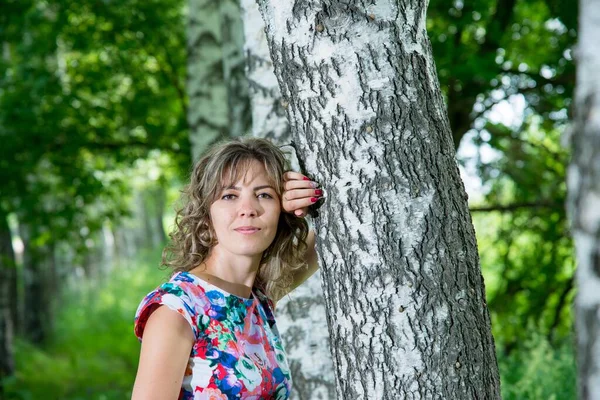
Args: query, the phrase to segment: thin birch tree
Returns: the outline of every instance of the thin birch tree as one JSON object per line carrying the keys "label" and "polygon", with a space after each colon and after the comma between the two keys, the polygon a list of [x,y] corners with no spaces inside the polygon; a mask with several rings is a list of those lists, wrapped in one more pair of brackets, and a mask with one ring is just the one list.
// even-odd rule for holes
{"label": "thin birch tree", "polygon": [[426,0],[376,2],[257,0],[265,23],[270,52],[293,136],[310,175],[325,186],[326,204],[316,221],[317,242],[336,377],[338,399],[500,399],[499,376],[474,231],[467,205],[467,199],[455,160],[452,137],[425,28]]}
{"label": "thin birch tree", "polygon": [[578,61],[575,100],[576,115],[570,131],[571,135],[572,160],[568,169],[568,209],[572,225],[572,232],[575,244],[577,261],[576,282],[578,289],[575,304],[577,343],[578,379],[579,398],[587,400],[600,400],[600,74],[600,43],[598,39],[600,32],[600,0],[580,0],[579,41],[576,54]]}
{"label": "thin birch tree", "polygon": [[223,77],[224,73],[222,55],[222,30],[219,16],[220,10],[218,2],[207,0],[188,0],[188,14],[186,34],[187,68],[186,88],[189,100],[187,115],[193,159],[198,159],[202,152],[214,142],[229,136],[229,115],[227,105],[227,89]]}
{"label": "thin birch tree", "polygon": [[15,368],[13,350],[13,339],[15,331],[14,327],[15,323],[15,314],[13,309],[16,302],[15,293],[10,286],[16,286],[16,266],[14,250],[13,251],[11,233],[9,227],[6,213],[0,207],[0,397],[2,397],[3,391],[3,380],[8,377],[14,374]]}
{"label": "thin birch tree", "polygon": [[239,0],[219,0],[222,43],[222,54],[223,76],[227,91],[229,122],[229,132],[232,137],[243,136],[249,132],[252,124],[247,80],[245,74],[244,35],[244,27],[243,27]]}

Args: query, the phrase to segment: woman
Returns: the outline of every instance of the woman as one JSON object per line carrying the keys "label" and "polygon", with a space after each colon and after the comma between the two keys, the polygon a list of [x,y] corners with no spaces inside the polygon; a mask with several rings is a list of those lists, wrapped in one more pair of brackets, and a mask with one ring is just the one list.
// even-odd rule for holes
{"label": "woman", "polygon": [[175,230],[171,236],[172,244],[163,251],[163,264],[174,268],[174,274],[169,281],[146,296],[136,311],[135,332],[142,343],[139,364],[132,399],[287,399],[291,389],[291,378],[285,353],[273,314],[276,302],[312,275],[318,267],[314,244],[314,235],[303,218],[311,205],[323,194],[316,184],[297,172],[285,172],[285,159],[283,153],[266,139],[243,138],[215,146],[195,165],[190,182],[184,191],[184,204],[177,214]]}

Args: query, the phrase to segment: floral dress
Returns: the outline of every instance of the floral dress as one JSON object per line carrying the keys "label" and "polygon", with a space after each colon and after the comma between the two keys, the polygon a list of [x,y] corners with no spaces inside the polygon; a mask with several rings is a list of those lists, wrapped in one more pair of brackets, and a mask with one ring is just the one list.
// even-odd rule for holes
{"label": "floral dress", "polygon": [[195,338],[178,399],[206,399],[217,400],[240,399],[289,399],[292,381],[284,348],[273,315],[273,302],[255,287],[250,300],[229,293],[187,272],[178,272],[169,281],[147,295],[139,305],[135,318],[135,334],[141,342],[145,325],[152,312],[160,305],[166,306],[182,315],[190,325]]}

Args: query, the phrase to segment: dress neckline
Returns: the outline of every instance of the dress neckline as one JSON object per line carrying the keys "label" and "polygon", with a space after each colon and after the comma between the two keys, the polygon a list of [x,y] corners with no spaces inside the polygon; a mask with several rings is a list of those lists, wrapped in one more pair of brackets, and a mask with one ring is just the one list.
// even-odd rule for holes
{"label": "dress neckline", "polygon": [[227,296],[229,296],[244,302],[247,305],[251,305],[256,298],[254,286],[251,291],[251,297],[249,298],[243,297],[229,292],[223,289],[188,271],[180,271],[179,274],[185,274],[193,280],[197,282],[198,281],[207,286],[209,286]]}

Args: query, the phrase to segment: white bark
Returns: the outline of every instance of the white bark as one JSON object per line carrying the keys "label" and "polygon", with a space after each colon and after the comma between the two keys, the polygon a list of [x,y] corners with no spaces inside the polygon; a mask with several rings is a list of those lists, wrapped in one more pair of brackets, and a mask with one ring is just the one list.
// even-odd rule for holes
{"label": "white bark", "polygon": [[569,212],[572,222],[572,231],[575,244],[578,265],[576,275],[578,290],[575,304],[576,317],[579,398],[587,400],[600,400],[600,74],[600,40],[600,0],[580,0],[580,12],[579,43],[577,50],[578,64],[575,103],[576,114],[572,130],[572,159],[568,170]]}
{"label": "white bark", "polygon": [[291,399],[304,400],[327,400],[335,398],[335,381],[333,364],[331,356],[328,330],[326,320],[325,303],[321,286],[320,272],[315,274],[288,296],[280,300],[277,305],[276,315],[277,321],[285,346],[293,381]]}
{"label": "white bark", "polygon": [[222,59],[224,80],[227,87],[230,133],[231,137],[238,137],[249,133],[252,123],[250,111],[250,104],[248,96],[248,82],[245,75],[244,34],[239,0],[219,0],[222,40]]}
{"label": "white bark", "polygon": [[227,103],[227,88],[224,83],[223,74],[221,39],[221,31],[218,2],[207,0],[189,0],[188,7],[187,41],[186,45],[188,57],[187,66],[187,82],[186,87],[189,99],[189,105],[187,114],[193,158],[198,159],[200,154],[214,142],[229,135],[229,119]]}
{"label": "white bark", "polygon": [[425,1],[375,1],[368,4],[337,1],[259,0],[272,58],[293,134],[309,173],[323,183],[328,197],[320,218],[316,220],[321,268],[339,399],[441,399],[500,398],[498,372],[475,239],[464,190],[454,157],[454,150],[425,28]]}
{"label": "white bark", "polygon": [[255,0],[241,0],[242,15],[244,30],[244,51],[246,58],[246,75],[248,80],[252,115],[252,136],[269,138],[275,142],[283,144],[288,143],[291,137],[284,109],[281,103],[281,95],[277,80],[274,73],[273,66],[270,56],[264,29],[264,24]]}
{"label": "white bark", "polygon": [[[309,399],[322,399],[327,400],[335,397],[333,366],[330,353],[323,294],[320,282],[320,276],[318,272],[295,291],[278,302],[276,314],[278,326],[285,345],[293,381],[291,398],[300,400]],[[247,61],[246,73],[250,84],[250,97],[252,113],[252,136],[266,137],[281,145],[289,143],[291,139],[289,127],[281,102],[281,95],[270,57],[264,30],[264,24],[255,0],[241,0],[245,42],[244,51]],[[293,170],[299,170],[296,161]]]}

